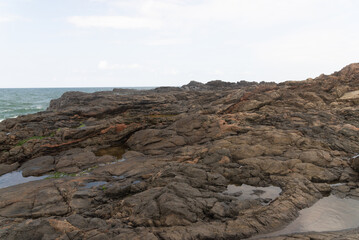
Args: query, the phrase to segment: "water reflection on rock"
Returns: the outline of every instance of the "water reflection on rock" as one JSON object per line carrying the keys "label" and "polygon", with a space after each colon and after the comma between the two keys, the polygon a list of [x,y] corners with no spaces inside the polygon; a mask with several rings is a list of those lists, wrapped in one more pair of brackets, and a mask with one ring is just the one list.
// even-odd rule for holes
{"label": "water reflection on rock", "polygon": [[330,196],[323,198],[317,202],[311,207],[301,210],[299,217],[282,230],[267,234],[256,237],[270,237],[288,234],[306,232],[316,232],[335,231],[347,229],[354,228],[359,226],[359,201],[354,199],[346,198],[342,199],[331,194]]}
{"label": "water reflection on rock", "polygon": [[97,181],[93,182],[91,182],[84,184],[86,185],[82,187],[84,188],[88,188],[97,187],[104,185],[108,184],[107,183],[106,181]]}
{"label": "water reflection on rock", "polygon": [[95,153],[96,156],[103,156],[108,155],[116,157],[118,159],[122,159],[122,157],[126,150],[125,147],[121,146],[114,146],[110,147],[97,150]]}
{"label": "water reflection on rock", "polygon": [[227,189],[224,193],[224,194],[231,195],[236,197],[240,200],[251,200],[260,199],[267,200],[264,202],[270,202],[274,200],[279,196],[282,191],[282,189],[278,187],[274,186],[262,187],[256,187],[244,184],[240,186],[232,185],[228,185]]}
{"label": "water reflection on rock", "polygon": [[28,182],[39,180],[43,179],[47,177],[47,175],[38,177],[31,176],[29,177],[23,177],[22,172],[20,171],[13,171],[15,172],[8,173],[1,176],[0,177],[0,189]]}

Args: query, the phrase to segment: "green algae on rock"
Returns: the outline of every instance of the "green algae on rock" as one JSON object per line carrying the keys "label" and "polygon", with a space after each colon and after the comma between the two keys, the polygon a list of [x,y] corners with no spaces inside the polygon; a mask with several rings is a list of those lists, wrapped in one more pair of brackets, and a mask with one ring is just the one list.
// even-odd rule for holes
{"label": "green algae on rock", "polygon": [[[230,83],[216,81],[205,84],[193,82],[182,87],[135,91],[119,90],[92,93],[68,92],[58,99],[52,100],[47,111],[0,122],[0,174],[19,169],[27,176],[43,176],[55,171],[75,176],[40,180],[0,189],[0,239],[18,239],[35,235],[40,239],[65,239],[71,237],[78,239],[242,239],[280,229],[298,217],[303,209],[308,209],[331,194],[339,197],[358,198],[359,194],[357,158],[351,158],[359,153],[359,103],[351,98],[359,87],[359,64],[352,64],[333,74],[303,81],[276,83],[252,83],[244,82]],[[359,234],[357,230],[337,229],[333,232],[300,233],[299,237],[314,236],[319,239],[333,239],[337,237],[357,239]],[[240,193],[225,194],[229,185],[254,187],[249,195],[254,199],[240,198]],[[54,133],[54,137],[30,141],[17,147],[18,139],[27,139],[33,136],[49,136]],[[267,186],[275,186],[276,196],[262,199]],[[84,187],[87,183],[100,184],[89,188]],[[126,146],[126,152],[120,147],[113,146]],[[333,185],[338,182],[344,185]]]}

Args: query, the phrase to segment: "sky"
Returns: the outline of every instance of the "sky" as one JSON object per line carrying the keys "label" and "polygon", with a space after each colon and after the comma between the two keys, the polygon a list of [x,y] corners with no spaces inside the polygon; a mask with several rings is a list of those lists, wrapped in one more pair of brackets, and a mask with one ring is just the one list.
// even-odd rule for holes
{"label": "sky", "polygon": [[127,87],[150,86],[181,86],[192,80],[206,82],[217,79],[234,82],[242,80],[255,81],[270,81],[303,80],[323,74],[330,74],[351,63],[359,62],[359,1],[355,0],[50,0],[0,0],[0,88],[15,87]]}

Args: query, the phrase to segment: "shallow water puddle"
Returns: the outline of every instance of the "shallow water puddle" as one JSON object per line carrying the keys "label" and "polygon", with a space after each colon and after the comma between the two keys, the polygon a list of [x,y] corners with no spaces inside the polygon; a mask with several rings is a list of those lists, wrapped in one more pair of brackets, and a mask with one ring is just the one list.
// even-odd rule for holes
{"label": "shallow water puddle", "polygon": [[344,185],[346,185],[346,183],[336,183],[334,184],[330,184],[331,187],[336,187]]}
{"label": "shallow water puddle", "polygon": [[47,175],[43,176],[36,177],[32,176],[28,177],[23,177],[21,171],[13,171],[15,172],[8,173],[1,176],[0,177],[0,189],[28,182],[44,179],[44,178],[48,177]]}
{"label": "shallow water puddle", "polygon": [[357,200],[346,198],[342,199],[337,197],[331,194],[330,196],[323,198],[317,202],[311,207],[301,210],[299,217],[283,229],[275,232],[255,237],[253,238],[255,239],[259,237],[270,237],[288,234],[304,232],[315,232],[336,231],[358,227],[359,225],[359,201]]}
{"label": "shallow water puddle", "polygon": [[232,185],[228,185],[227,189],[224,193],[224,194],[236,196],[239,200],[246,200],[263,199],[267,199],[271,201],[272,201],[278,197],[282,191],[283,190],[279,187],[274,186],[264,187],[256,187],[244,184],[240,186]]}
{"label": "shallow water puddle", "polygon": [[88,188],[97,187],[107,184],[107,182],[105,181],[94,181],[96,182],[91,182],[87,183],[82,187],[84,188]]}
{"label": "shallow water puddle", "polygon": [[122,180],[126,178],[126,176],[124,175],[120,175],[122,176],[113,176],[111,177],[117,180]]}
{"label": "shallow water puddle", "polygon": [[122,158],[121,159],[117,159],[116,161],[105,163],[98,164],[99,167],[103,167],[104,166],[118,163],[126,161],[126,159]]}
{"label": "shallow water puddle", "polygon": [[112,146],[114,147],[110,147],[97,150],[95,153],[96,156],[103,156],[108,155],[116,157],[118,159],[122,159],[122,157],[126,150],[123,146]]}
{"label": "shallow water puddle", "polygon": [[131,183],[133,184],[137,184],[143,182],[139,180],[136,180]]}

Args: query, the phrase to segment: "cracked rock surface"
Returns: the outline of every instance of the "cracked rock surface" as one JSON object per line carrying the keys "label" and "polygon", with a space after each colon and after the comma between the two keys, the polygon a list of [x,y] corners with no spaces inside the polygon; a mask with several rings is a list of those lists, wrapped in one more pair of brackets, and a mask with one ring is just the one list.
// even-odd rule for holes
{"label": "cracked rock surface", "polygon": [[[205,84],[192,82],[182,87],[167,87],[144,91],[118,89],[108,92],[86,93],[68,92],[58,99],[52,100],[47,111],[6,120],[0,123],[0,175],[21,170],[24,177],[48,175],[48,178],[0,189],[0,239],[154,239],[243,239],[278,230],[298,217],[299,211],[309,207],[328,194],[359,199],[358,171],[359,167],[359,64],[352,64],[333,74],[298,82],[270,83],[252,83],[246,82],[230,83],[215,81]],[[227,186],[244,184],[259,187],[277,186],[282,190],[277,199],[260,199],[261,191],[257,189],[258,198],[243,199],[239,197],[242,193],[228,193]],[[359,239],[358,229],[345,230],[334,232],[304,233],[273,237],[269,239]]]}

